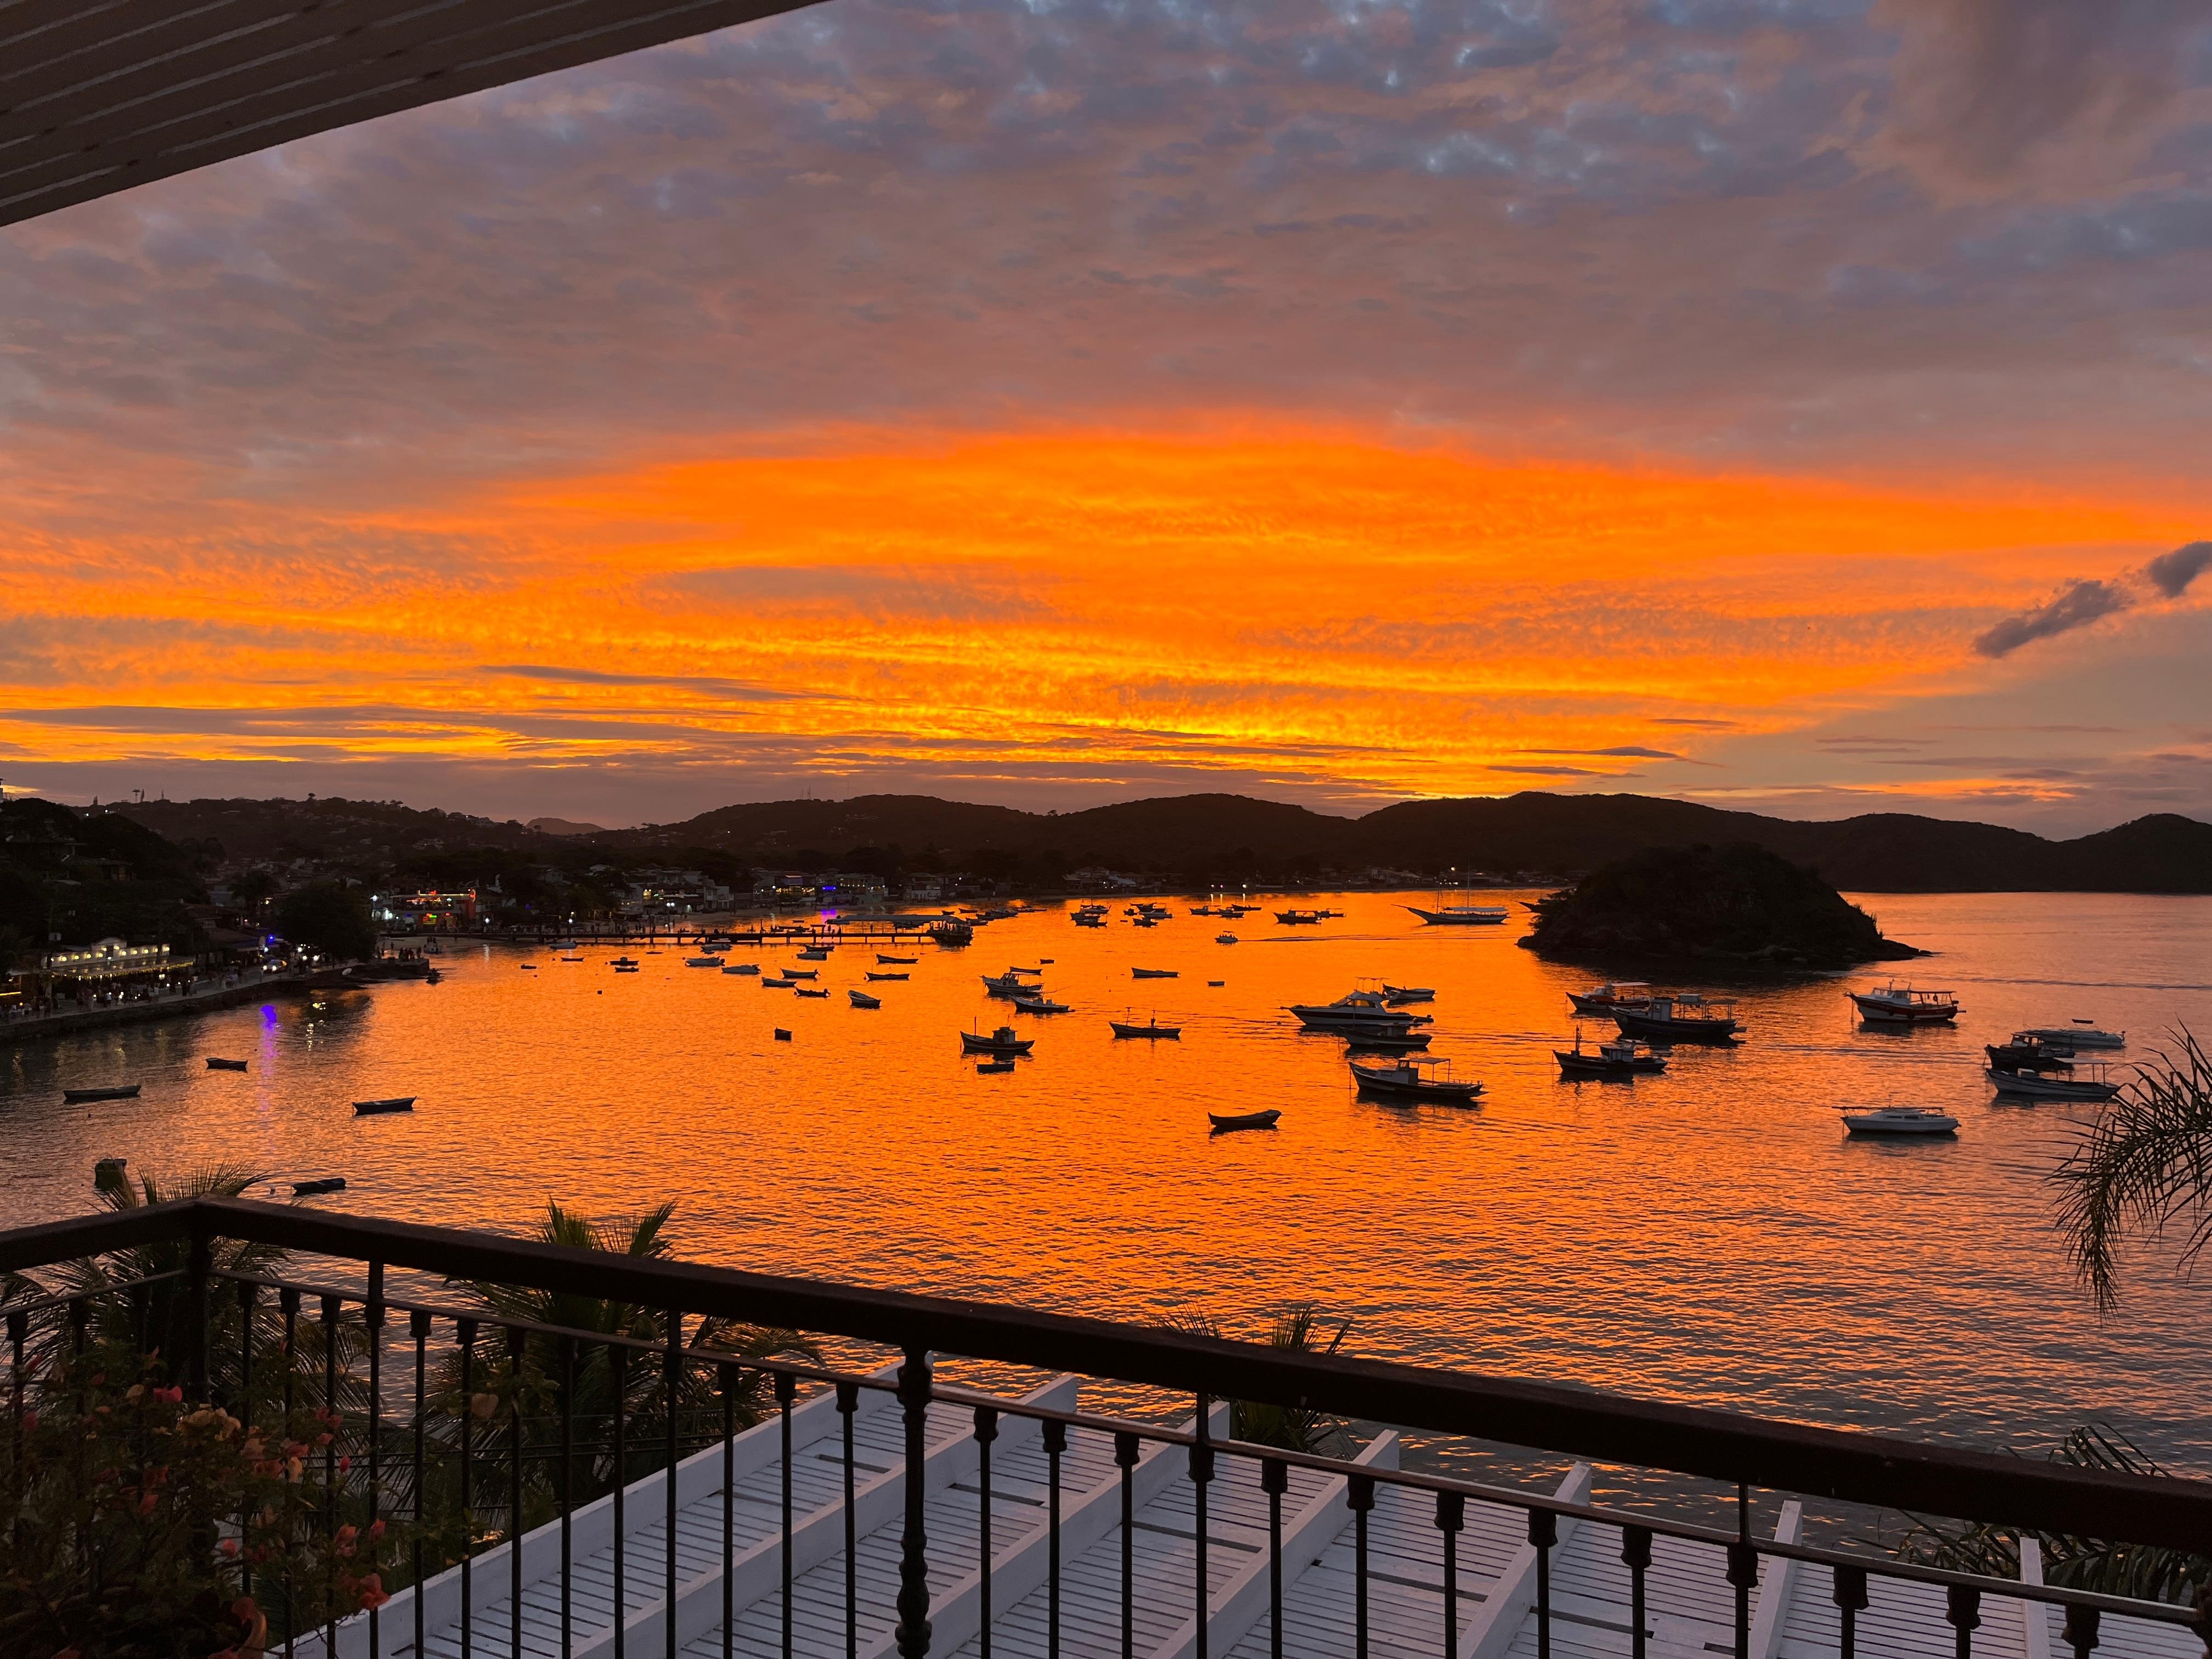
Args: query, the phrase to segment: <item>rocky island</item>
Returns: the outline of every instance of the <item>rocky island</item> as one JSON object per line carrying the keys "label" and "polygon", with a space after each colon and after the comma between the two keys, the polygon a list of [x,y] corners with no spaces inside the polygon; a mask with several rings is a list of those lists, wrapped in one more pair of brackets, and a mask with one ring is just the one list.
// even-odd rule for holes
{"label": "rocky island", "polygon": [[1747,842],[1726,847],[1655,848],[1603,866],[1538,904],[1538,921],[1520,944],[1549,958],[1842,969],[1866,962],[1906,959],[1925,953],[1882,936],[1873,917],[1844,899],[1813,870]]}

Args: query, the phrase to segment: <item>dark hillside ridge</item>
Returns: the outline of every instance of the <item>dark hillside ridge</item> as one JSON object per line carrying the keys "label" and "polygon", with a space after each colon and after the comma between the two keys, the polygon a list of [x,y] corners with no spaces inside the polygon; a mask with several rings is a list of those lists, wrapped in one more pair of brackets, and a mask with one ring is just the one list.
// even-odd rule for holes
{"label": "dark hillside ridge", "polygon": [[368,802],[212,800],[150,803],[113,809],[175,841],[215,841],[229,859],[368,858],[491,846],[545,860],[592,852],[619,860],[713,853],[769,866],[815,860],[830,869],[856,854],[932,855],[944,869],[991,866],[1043,885],[1064,871],[1092,864],[1187,882],[1304,880],[1379,866],[1428,875],[1480,871],[1549,880],[1590,870],[1654,847],[1752,844],[1809,867],[1838,889],[1863,891],[2064,890],[2212,893],[2212,825],[2171,813],[2148,817],[2069,842],[1996,826],[1888,812],[1830,821],[1791,821],[1657,797],[1530,793],[1399,804],[1352,820],[1231,793],[1157,798],[1052,815],[911,794],[738,804],[677,823],[585,836],[548,836],[520,824]]}

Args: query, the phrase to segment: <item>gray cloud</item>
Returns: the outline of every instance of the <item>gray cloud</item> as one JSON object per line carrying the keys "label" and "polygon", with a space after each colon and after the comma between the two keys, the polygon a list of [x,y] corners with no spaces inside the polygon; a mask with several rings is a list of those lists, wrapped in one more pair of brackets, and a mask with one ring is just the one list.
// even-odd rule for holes
{"label": "gray cloud", "polygon": [[1523,749],[1521,753],[1534,755],[1607,757],[1680,760],[1686,757],[1678,753],[1636,745],[1619,745],[1601,748],[1581,749]]}
{"label": "gray cloud", "polygon": [[2144,568],[2142,575],[2160,594],[2170,599],[2182,597],[2197,577],[2212,564],[2212,541],[2203,540],[2190,543],[2151,560]]}
{"label": "gray cloud", "polygon": [[784,702],[810,700],[812,695],[715,677],[643,675],[541,665],[521,664],[516,665],[481,665],[475,670],[478,673],[540,681],[592,685],[624,685],[670,687],[729,700],[755,702]]}
{"label": "gray cloud", "polygon": [[2129,608],[2131,601],[2125,591],[2116,584],[2098,580],[2079,580],[2044,605],[2000,622],[1974,639],[1974,648],[1985,657],[2002,658],[2034,641],[2058,636]]}

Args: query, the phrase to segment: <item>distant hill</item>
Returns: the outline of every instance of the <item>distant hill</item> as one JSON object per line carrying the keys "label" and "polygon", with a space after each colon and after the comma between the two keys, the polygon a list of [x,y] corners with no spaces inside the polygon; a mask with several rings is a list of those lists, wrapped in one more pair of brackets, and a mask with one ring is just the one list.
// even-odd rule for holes
{"label": "distant hill", "polygon": [[1788,820],[1656,797],[1528,793],[1510,796],[1407,802],[1351,819],[1229,793],[1148,799],[1054,815],[908,794],[736,804],[676,823],[613,831],[551,818],[538,825],[348,799],[151,802],[113,809],[179,843],[217,844],[222,859],[374,866],[470,848],[499,848],[519,860],[602,857],[620,862],[713,855],[732,863],[971,869],[1044,885],[1070,869],[1094,864],[1182,881],[1303,881],[1376,866],[1431,875],[1483,872],[1548,881],[1589,871],[1650,848],[1751,843],[1814,870],[1836,888],[1861,891],[2051,890],[2212,893],[2212,825],[2175,815],[2155,815],[2068,842],[1996,826],[1889,812],[1825,821]]}
{"label": "distant hill", "polygon": [[525,827],[542,834],[563,836],[592,836],[608,833],[604,826],[550,817],[541,817],[529,820]]}

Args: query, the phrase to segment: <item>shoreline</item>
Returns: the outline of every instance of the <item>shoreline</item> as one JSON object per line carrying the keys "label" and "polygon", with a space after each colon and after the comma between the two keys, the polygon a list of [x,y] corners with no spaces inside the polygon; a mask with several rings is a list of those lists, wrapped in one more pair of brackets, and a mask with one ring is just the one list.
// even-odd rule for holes
{"label": "shoreline", "polygon": [[262,976],[246,983],[220,986],[174,996],[99,1007],[66,1010],[42,1016],[0,1022],[0,1042],[16,1048],[32,1042],[61,1037],[80,1031],[184,1017],[239,1006],[275,993],[304,989],[306,976],[295,971]]}

